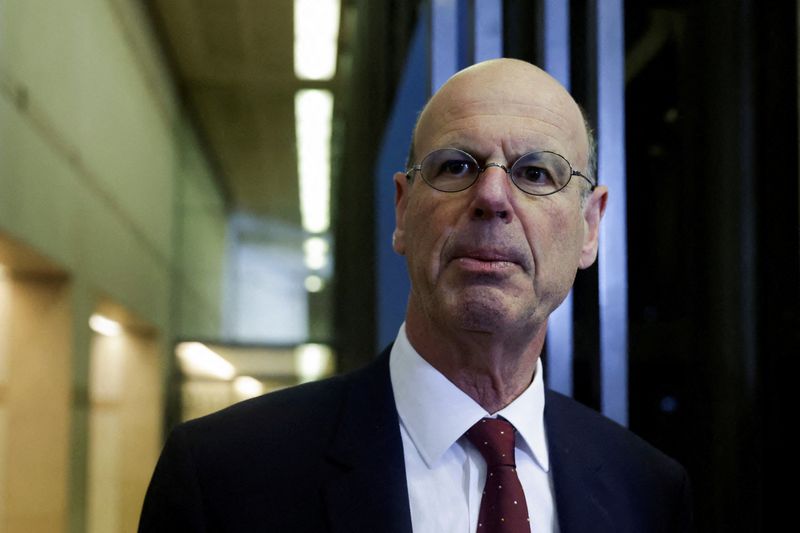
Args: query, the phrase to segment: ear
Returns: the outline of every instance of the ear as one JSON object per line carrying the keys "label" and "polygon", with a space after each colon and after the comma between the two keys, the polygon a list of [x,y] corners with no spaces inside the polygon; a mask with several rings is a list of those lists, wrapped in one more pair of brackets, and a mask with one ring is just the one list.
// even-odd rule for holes
{"label": "ear", "polygon": [[395,252],[401,255],[405,254],[404,224],[408,195],[411,184],[406,174],[402,172],[396,172],[393,177],[395,185],[395,204],[396,226],[392,238],[392,246]]}
{"label": "ear", "polygon": [[584,269],[592,265],[596,259],[598,250],[599,225],[605,211],[608,193],[607,187],[602,185],[598,185],[586,200],[583,210],[584,224],[584,238],[579,261],[579,268]]}

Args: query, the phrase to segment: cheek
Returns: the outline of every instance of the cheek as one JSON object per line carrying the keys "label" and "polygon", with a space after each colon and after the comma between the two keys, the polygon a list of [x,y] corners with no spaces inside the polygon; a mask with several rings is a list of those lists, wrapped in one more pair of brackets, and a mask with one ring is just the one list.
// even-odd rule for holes
{"label": "cheek", "polygon": [[538,274],[554,269],[570,271],[573,266],[577,269],[581,249],[583,225],[580,211],[576,209],[564,209],[554,204],[545,206],[526,222],[526,231]]}
{"label": "cheek", "polygon": [[434,283],[442,268],[441,255],[443,247],[453,230],[453,225],[446,206],[441,203],[420,202],[414,204],[406,220],[406,255],[412,280],[416,275],[418,283],[422,281],[418,276],[423,276]]}

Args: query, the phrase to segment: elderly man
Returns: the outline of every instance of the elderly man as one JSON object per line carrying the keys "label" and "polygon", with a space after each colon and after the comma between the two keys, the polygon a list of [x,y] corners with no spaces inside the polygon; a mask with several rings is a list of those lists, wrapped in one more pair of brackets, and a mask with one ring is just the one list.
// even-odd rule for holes
{"label": "elderly man", "polygon": [[531,64],[507,59],[480,63],[453,76],[428,102],[416,126],[408,171],[395,174],[396,202],[395,250],[406,257],[412,285],[405,322],[393,346],[362,371],[258,398],[176,428],[169,438],[155,472],[143,509],[140,531],[193,531],[522,532],[665,532],[689,530],[690,515],[686,474],[678,464],[604,417],[544,388],[540,358],[548,317],[567,295],[578,269],[590,266],[596,258],[599,225],[607,198],[606,188],[595,184],[591,166],[591,144],[579,106],[555,80]]}

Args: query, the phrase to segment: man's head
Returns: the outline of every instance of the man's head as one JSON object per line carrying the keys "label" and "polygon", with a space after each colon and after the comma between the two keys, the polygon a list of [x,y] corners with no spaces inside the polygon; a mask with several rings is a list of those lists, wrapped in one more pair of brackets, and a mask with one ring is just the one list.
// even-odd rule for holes
{"label": "man's head", "polygon": [[480,63],[456,74],[433,96],[421,114],[414,135],[413,153],[417,164],[434,149],[455,148],[471,154],[484,170],[472,187],[458,192],[443,192],[433,189],[417,173],[396,173],[396,210],[395,251],[406,256],[412,285],[407,318],[409,325],[425,323],[433,331],[469,331],[503,335],[539,331],[570,289],[577,269],[589,267],[596,258],[598,227],[605,206],[606,190],[602,186],[588,193],[586,180],[575,176],[563,190],[547,196],[533,196],[516,187],[504,170],[489,162],[509,168],[521,156],[530,152],[547,151],[561,155],[576,170],[586,174],[589,161],[589,141],[582,113],[576,103],[560,84],[540,69],[522,61],[503,59]]}

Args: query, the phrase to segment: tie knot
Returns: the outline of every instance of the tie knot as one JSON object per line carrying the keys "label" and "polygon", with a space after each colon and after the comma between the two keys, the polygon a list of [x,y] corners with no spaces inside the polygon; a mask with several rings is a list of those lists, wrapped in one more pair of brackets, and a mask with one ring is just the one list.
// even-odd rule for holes
{"label": "tie knot", "polygon": [[466,433],[467,438],[476,446],[486,461],[488,466],[504,465],[514,467],[515,463],[514,447],[515,443],[515,430],[512,424],[502,418],[483,418],[470,428]]}

